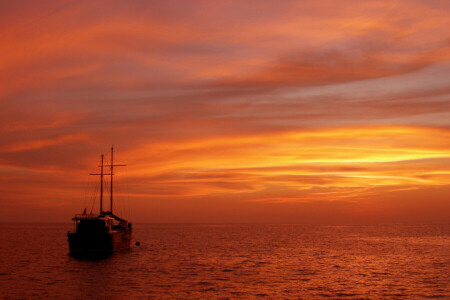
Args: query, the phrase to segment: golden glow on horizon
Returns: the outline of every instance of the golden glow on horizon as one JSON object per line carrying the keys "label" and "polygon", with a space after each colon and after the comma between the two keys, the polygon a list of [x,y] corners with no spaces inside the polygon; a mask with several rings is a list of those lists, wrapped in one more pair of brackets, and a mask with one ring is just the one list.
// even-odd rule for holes
{"label": "golden glow on horizon", "polygon": [[185,161],[184,158],[192,158],[201,168],[214,168],[215,163],[220,166],[247,168],[297,165],[303,163],[360,163],[393,162],[422,159],[448,158],[450,154],[448,144],[450,140],[450,135],[448,131],[434,128],[398,127],[375,127],[315,130],[274,134],[258,135],[246,137],[213,138],[204,140],[182,141],[167,143],[149,144],[150,155],[161,153],[168,157],[163,163],[170,170],[173,165],[177,168],[192,165],[192,161]]}
{"label": "golden glow on horizon", "polygon": [[311,200],[314,195],[323,195],[324,191],[318,193],[312,192],[316,188],[326,188],[331,193],[336,193],[333,189],[348,188],[360,189],[359,194],[353,190],[349,192],[342,191],[334,200],[351,198],[364,197],[368,188],[391,188],[396,186],[414,188],[421,186],[446,185],[449,179],[448,172],[439,172],[429,165],[430,161],[450,158],[450,133],[446,130],[435,128],[396,126],[379,126],[373,127],[317,129],[283,133],[197,140],[181,140],[176,142],[151,144],[147,146],[148,152],[140,150],[127,153],[126,156],[133,157],[139,167],[129,175],[136,177],[149,177],[149,181],[162,186],[183,187],[183,191],[177,197],[187,197],[225,193],[248,193],[248,200],[258,201],[258,192],[275,186],[307,193],[296,197],[297,201]]}

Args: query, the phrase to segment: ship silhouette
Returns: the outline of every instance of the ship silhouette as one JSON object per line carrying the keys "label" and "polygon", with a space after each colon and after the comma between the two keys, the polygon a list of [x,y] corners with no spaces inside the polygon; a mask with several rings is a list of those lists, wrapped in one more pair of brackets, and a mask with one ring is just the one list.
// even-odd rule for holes
{"label": "ship silhouette", "polygon": [[[87,214],[85,209],[82,214],[76,214],[72,219],[74,222],[74,231],[67,233],[70,255],[108,255],[114,252],[129,249],[131,240],[132,230],[132,224],[126,220],[113,214],[113,183],[114,167],[126,165],[114,165],[113,158],[113,147],[111,147],[111,161],[109,165],[104,165],[104,154],[101,155],[100,173],[96,174],[89,174],[100,176],[100,209],[98,215],[91,213]],[[110,211],[103,211],[103,180],[104,176],[110,176]],[[104,167],[109,167],[109,173],[104,173]]]}

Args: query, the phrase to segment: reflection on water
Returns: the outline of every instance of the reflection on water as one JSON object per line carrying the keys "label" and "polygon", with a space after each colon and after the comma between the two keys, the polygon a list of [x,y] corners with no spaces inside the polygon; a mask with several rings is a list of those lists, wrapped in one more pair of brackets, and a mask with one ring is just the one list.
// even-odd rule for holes
{"label": "reflection on water", "polygon": [[80,298],[166,298],[339,298],[357,299],[398,298],[406,299],[427,298],[449,298],[450,264],[450,225],[407,226],[401,225],[365,226],[256,225],[135,225],[135,235],[141,243],[140,247],[134,246],[131,252],[117,254],[101,259],[82,259],[69,256],[65,234],[71,224],[1,224],[0,229],[0,298],[28,298],[37,297]]}

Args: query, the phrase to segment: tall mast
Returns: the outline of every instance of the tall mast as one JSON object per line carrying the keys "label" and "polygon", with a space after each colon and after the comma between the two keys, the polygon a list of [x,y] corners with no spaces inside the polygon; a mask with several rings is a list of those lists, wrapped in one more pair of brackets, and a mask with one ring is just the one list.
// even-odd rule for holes
{"label": "tall mast", "polygon": [[111,146],[111,159],[110,172],[111,176],[110,187],[110,209],[111,215],[113,212],[113,174],[113,166],[114,168],[113,161],[113,146]]}
{"label": "tall mast", "polygon": [[103,211],[102,207],[103,203],[103,162],[104,156],[102,153],[101,158],[101,165],[100,182],[101,180],[100,187],[100,215]]}
{"label": "tall mast", "polygon": [[104,213],[103,212],[103,176],[105,175],[109,175],[111,174],[106,174],[103,172],[104,162],[104,156],[102,153],[101,158],[101,163],[100,168],[101,166],[101,170],[100,174],[94,173],[96,174],[89,174],[92,175],[99,175],[100,177],[100,214]]}
{"label": "tall mast", "polygon": [[110,166],[110,174],[106,174],[104,175],[109,175],[111,176],[110,187],[110,211],[112,215],[113,209],[113,177],[114,173],[113,172],[113,168],[119,166],[124,166],[126,165],[118,164],[114,165],[113,160],[113,153],[114,149],[112,145],[111,148],[111,162],[109,166]]}

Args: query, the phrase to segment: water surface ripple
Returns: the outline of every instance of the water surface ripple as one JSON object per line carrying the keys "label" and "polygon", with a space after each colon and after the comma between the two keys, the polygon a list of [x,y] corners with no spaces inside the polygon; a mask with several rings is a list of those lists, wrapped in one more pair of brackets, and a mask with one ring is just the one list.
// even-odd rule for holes
{"label": "water surface ripple", "polygon": [[192,225],[186,224],[170,225],[136,224],[134,236],[142,243],[140,247],[134,246],[131,252],[116,254],[101,260],[80,260],[69,256],[65,235],[71,224],[0,224],[0,299],[54,298],[65,299],[104,299],[108,298],[125,299],[141,298],[148,299],[245,299],[249,298],[274,299],[407,299],[450,298],[450,225],[430,225],[416,226],[398,225],[352,226],[245,224],[219,225]]}

